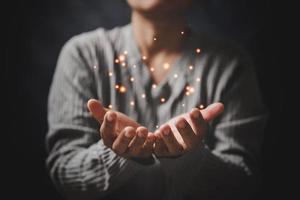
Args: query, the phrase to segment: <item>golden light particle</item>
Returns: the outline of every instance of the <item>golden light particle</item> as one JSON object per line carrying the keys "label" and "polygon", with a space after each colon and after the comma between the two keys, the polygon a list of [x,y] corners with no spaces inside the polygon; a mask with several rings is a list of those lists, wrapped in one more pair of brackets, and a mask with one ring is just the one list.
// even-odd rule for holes
{"label": "golden light particle", "polygon": [[164,103],[166,101],[165,98],[161,98],[160,101],[162,103]]}
{"label": "golden light particle", "polygon": [[174,78],[178,78],[178,74],[174,74]]}
{"label": "golden light particle", "polygon": [[200,82],[201,79],[198,77],[196,79],[197,82]]}
{"label": "golden light particle", "polygon": [[132,82],[134,82],[134,77],[131,77],[130,80]]}
{"label": "golden light particle", "polygon": [[186,86],[185,90],[186,89],[185,95],[186,94],[188,96],[193,93],[194,93],[195,89],[191,86]]}
{"label": "golden light particle", "polygon": [[115,59],[115,63],[119,63],[119,59]]}
{"label": "golden light particle", "polygon": [[204,105],[201,104],[199,107],[200,109],[204,109]]}
{"label": "golden light particle", "polygon": [[125,55],[129,54],[128,53],[125,49],[124,54]]}
{"label": "golden light particle", "polygon": [[130,105],[133,106],[135,105],[135,102],[134,101],[130,101]]}
{"label": "golden light particle", "polygon": [[125,61],[124,63],[123,61],[121,64],[122,67],[125,67],[126,65]]}
{"label": "golden light particle", "polygon": [[122,63],[125,59],[125,56],[124,55],[120,55],[119,58],[119,59]]}
{"label": "golden light particle", "polygon": [[193,68],[193,65],[190,65],[189,68],[189,70],[193,70],[194,66]]}
{"label": "golden light particle", "polygon": [[155,70],[152,66],[150,69],[151,72],[154,72]]}
{"label": "golden light particle", "polygon": [[152,39],[155,41],[158,39],[155,37]]}
{"label": "golden light particle", "polygon": [[121,93],[125,93],[127,90],[128,89],[124,86],[120,86],[119,91]]}
{"label": "golden light particle", "polygon": [[110,109],[112,109],[113,106],[111,104],[107,107]]}
{"label": "golden light particle", "polygon": [[156,84],[152,84],[152,89],[154,89],[158,86]]}
{"label": "golden light particle", "polygon": [[167,69],[166,70],[170,68],[170,67],[169,63],[164,63],[163,67],[165,68],[163,69]]}
{"label": "golden light particle", "polygon": [[182,104],[182,107],[185,107],[185,104]]}
{"label": "golden light particle", "polygon": [[97,65],[94,65],[93,68],[96,69],[97,69]]}
{"label": "golden light particle", "polygon": [[181,31],[181,35],[184,35],[184,31]]}
{"label": "golden light particle", "polygon": [[141,97],[144,98],[147,96],[144,94],[142,94]]}
{"label": "golden light particle", "polygon": [[148,58],[146,56],[142,56],[142,60],[146,60]]}
{"label": "golden light particle", "polygon": [[116,84],[115,87],[115,89],[119,89],[120,86]]}
{"label": "golden light particle", "polygon": [[194,87],[190,87],[189,91],[190,93],[194,93],[195,90]]}
{"label": "golden light particle", "polygon": [[196,50],[196,54],[197,52],[199,54],[201,51],[200,47],[199,49],[198,47]]}
{"label": "golden light particle", "polygon": [[112,72],[109,72],[109,75],[110,77],[114,75],[113,74]]}
{"label": "golden light particle", "polygon": [[136,65],[131,66],[134,68],[136,68]]}
{"label": "golden light particle", "polygon": [[156,125],[157,130],[159,127],[159,125]]}

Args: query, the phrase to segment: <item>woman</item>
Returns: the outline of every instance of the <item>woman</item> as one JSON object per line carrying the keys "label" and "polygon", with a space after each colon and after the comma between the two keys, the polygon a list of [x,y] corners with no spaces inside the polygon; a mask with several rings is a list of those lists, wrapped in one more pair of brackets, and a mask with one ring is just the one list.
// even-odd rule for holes
{"label": "woman", "polygon": [[257,188],[259,173],[259,160],[264,120],[264,108],[251,63],[241,50],[220,41],[213,40],[203,34],[195,34],[187,25],[185,14],[194,1],[168,0],[127,0],[132,10],[132,24],[110,30],[98,29],[72,38],[63,48],[59,58],[49,97],[49,131],[47,137],[49,155],[47,162],[51,177],[59,190],[67,197],[71,199],[225,199],[231,198],[246,199],[253,197]]}

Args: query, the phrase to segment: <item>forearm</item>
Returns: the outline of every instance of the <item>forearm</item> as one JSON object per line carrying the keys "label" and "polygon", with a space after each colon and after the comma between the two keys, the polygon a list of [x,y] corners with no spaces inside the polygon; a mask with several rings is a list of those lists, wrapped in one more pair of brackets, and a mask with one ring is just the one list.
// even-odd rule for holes
{"label": "forearm", "polygon": [[139,170],[138,164],[133,161],[127,160],[118,156],[108,148],[103,145],[101,141],[98,143],[93,145],[88,148],[73,149],[65,147],[56,152],[52,152],[48,159],[48,166],[50,169],[50,174],[56,186],[70,199],[96,199],[107,195],[116,188],[123,185],[125,182]]}

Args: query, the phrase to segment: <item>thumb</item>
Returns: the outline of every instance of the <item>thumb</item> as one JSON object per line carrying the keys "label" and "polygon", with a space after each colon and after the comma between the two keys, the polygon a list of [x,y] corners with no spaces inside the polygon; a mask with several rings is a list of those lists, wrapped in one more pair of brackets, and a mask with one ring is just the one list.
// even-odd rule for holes
{"label": "thumb", "polygon": [[205,109],[201,110],[201,115],[202,113],[203,119],[207,122],[209,122],[221,114],[224,110],[224,105],[221,103],[215,103],[211,104],[207,107]]}
{"label": "thumb", "polygon": [[100,123],[102,123],[104,119],[104,116],[108,110],[104,107],[103,106],[100,101],[99,101],[95,99],[91,99],[87,102],[87,106],[89,110],[95,119]]}

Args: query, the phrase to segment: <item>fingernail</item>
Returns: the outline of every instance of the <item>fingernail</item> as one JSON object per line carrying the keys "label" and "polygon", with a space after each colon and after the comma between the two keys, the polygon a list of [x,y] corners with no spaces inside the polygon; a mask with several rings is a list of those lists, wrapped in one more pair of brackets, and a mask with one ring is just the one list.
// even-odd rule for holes
{"label": "fingernail", "polygon": [[161,135],[159,131],[156,131],[154,134],[156,138],[161,139]]}
{"label": "fingernail", "polygon": [[162,131],[165,136],[169,136],[170,132],[169,128],[166,128]]}
{"label": "fingernail", "polygon": [[192,117],[195,119],[197,119],[199,116],[199,112],[197,111],[196,113],[196,111],[192,113]]}
{"label": "fingernail", "polygon": [[147,138],[147,142],[151,143],[152,142],[155,140],[155,136],[151,134],[149,134]]}
{"label": "fingernail", "polygon": [[114,116],[113,118],[112,114],[109,114],[107,118],[108,121],[111,122],[114,120]]}
{"label": "fingernail", "polygon": [[147,132],[145,131],[138,131],[138,137],[143,138],[145,138],[147,136]]}
{"label": "fingernail", "polygon": [[124,137],[131,138],[132,137],[131,133],[128,131],[126,131],[124,135],[126,136]]}
{"label": "fingernail", "polygon": [[186,127],[185,121],[184,120],[180,120],[177,124],[178,127],[182,129]]}

